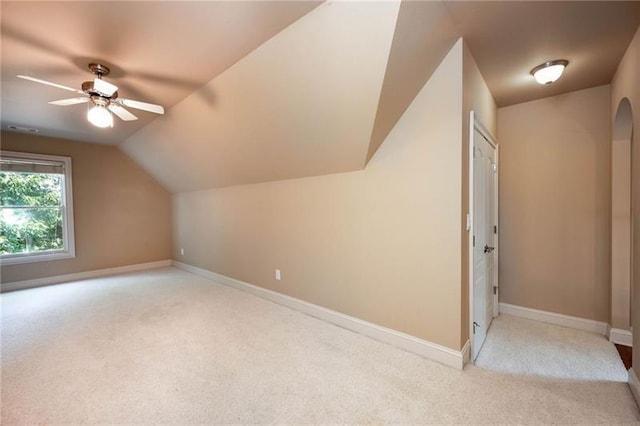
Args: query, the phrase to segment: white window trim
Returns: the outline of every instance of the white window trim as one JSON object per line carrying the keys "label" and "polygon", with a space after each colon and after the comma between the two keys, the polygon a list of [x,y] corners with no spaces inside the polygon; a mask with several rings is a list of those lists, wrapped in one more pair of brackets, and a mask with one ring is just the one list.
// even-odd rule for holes
{"label": "white window trim", "polygon": [[34,160],[42,160],[60,162],[64,163],[64,185],[62,189],[63,194],[62,198],[63,206],[62,212],[63,220],[63,236],[64,248],[59,250],[55,250],[39,252],[4,255],[0,256],[0,265],[6,265],[21,264],[70,258],[75,258],[74,220],[73,213],[72,172],[72,162],[70,157],[8,151],[0,151],[0,157]]}

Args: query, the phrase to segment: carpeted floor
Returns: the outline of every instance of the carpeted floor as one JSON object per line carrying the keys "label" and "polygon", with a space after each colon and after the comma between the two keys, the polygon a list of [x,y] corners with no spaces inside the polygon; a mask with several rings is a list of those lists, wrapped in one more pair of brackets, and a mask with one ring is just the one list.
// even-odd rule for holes
{"label": "carpeted floor", "polygon": [[242,292],[172,268],[164,269],[2,294],[2,424],[97,423],[307,423],[509,423],[590,423],[640,423],[640,413],[626,383],[577,381],[512,376],[472,367],[457,371]]}
{"label": "carpeted floor", "polygon": [[484,344],[476,361],[476,366],[505,373],[531,375],[544,377],[582,380],[628,382],[628,373],[614,345],[601,335],[529,320],[502,314],[493,321]]}

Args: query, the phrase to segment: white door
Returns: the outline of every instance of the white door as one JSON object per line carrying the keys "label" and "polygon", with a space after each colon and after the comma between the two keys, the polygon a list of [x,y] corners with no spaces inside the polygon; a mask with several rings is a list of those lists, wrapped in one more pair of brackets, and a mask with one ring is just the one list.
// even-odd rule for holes
{"label": "white door", "polygon": [[473,222],[472,226],[473,238],[473,350],[472,358],[475,360],[482,346],[494,315],[494,299],[495,271],[496,223],[495,204],[496,196],[497,176],[496,153],[495,149],[478,130],[474,130],[473,149]]}

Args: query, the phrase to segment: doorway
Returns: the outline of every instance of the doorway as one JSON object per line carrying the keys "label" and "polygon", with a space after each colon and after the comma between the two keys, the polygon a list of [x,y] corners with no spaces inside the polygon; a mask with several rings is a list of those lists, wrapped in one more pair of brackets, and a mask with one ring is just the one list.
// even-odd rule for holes
{"label": "doorway", "polygon": [[623,98],[619,103],[614,120],[612,131],[612,208],[611,237],[611,316],[610,320],[611,328],[609,335],[610,340],[614,343],[626,346],[632,346],[631,322],[632,314],[632,269],[633,250],[632,237],[633,233],[632,214],[632,179],[631,170],[633,119],[631,105],[627,98]]}
{"label": "doorway", "polygon": [[498,145],[495,139],[472,111],[470,115],[470,184],[470,206],[471,212],[469,216],[470,230],[470,289],[470,325],[471,361],[475,361],[485,340],[492,321],[498,312],[498,234]]}

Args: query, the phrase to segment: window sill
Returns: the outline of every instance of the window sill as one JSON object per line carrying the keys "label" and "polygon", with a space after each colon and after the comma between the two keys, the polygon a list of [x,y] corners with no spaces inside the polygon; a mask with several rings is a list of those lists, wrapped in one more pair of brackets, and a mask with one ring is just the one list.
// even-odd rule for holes
{"label": "window sill", "polygon": [[23,264],[37,262],[57,260],[63,259],[74,258],[76,253],[71,253],[67,251],[56,251],[58,252],[42,253],[37,253],[13,256],[9,256],[0,258],[0,265],[4,266],[6,265]]}

